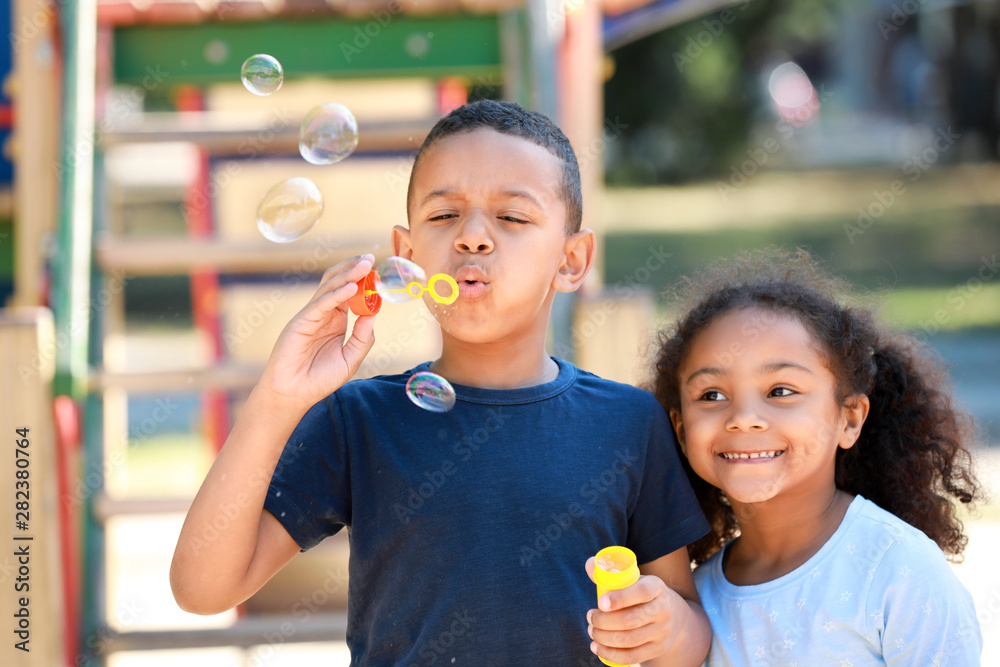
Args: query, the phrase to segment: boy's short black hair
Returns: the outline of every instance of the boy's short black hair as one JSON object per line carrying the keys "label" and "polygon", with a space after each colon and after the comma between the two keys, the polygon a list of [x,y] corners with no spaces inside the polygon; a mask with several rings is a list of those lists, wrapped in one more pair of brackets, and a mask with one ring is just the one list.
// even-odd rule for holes
{"label": "boy's short black hair", "polygon": [[482,129],[490,129],[500,133],[522,138],[544,148],[561,160],[563,167],[563,175],[561,193],[567,212],[567,233],[571,234],[580,230],[582,219],[582,203],[581,182],[578,163],[570,142],[561,130],[546,115],[528,110],[518,104],[506,101],[480,100],[455,109],[436,123],[422,143],[416,154],[407,195],[407,208],[411,200],[413,176],[424,152],[437,141],[454,134]]}

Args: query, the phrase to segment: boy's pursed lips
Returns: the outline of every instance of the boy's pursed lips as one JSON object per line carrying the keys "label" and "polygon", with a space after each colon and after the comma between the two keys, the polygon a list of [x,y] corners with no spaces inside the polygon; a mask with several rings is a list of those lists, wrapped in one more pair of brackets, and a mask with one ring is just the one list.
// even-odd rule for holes
{"label": "boy's pursed lips", "polygon": [[459,287],[459,293],[460,297],[466,300],[473,300],[478,298],[484,294],[489,283],[485,272],[480,268],[476,266],[464,266],[455,273],[454,277]]}

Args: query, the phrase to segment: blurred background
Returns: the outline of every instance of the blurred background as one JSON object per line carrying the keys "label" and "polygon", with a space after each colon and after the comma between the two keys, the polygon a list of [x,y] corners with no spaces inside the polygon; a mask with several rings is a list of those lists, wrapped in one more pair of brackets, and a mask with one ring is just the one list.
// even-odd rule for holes
{"label": "blurred background", "polygon": [[[0,113],[0,296],[3,300],[5,427],[30,425],[36,434],[39,556],[35,638],[52,653],[11,654],[16,665],[172,665],[181,660],[221,665],[349,664],[344,644],[348,548],[343,534],[300,556],[262,591],[235,611],[206,619],[183,613],[172,602],[166,575],[181,520],[284,324],[305,303],[325,268],[360,251],[387,257],[390,226],[405,223],[405,193],[414,151],[434,122],[457,105],[481,98],[512,99],[556,118],[575,145],[584,182],[586,224],[599,234],[600,266],[582,293],[556,302],[551,351],[611,379],[638,384],[646,380],[654,332],[673,321],[667,291],[677,278],[714,260],[760,246],[804,247],[854,284],[858,300],[877,306],[885,319],[921,338],[951,371],[957,403],[975,418],[974,456],[986,486],[1000,491],[1000,5],[992,1],[708,0],[103,0],[70,3],[18,0],[3,3],[10,50],[0,52],[4,82]],[[1000,545],[1000,509],[995,498],[967,518],[970,550],[955,570],[974,594],[986,644],[983,664],[1000,664],[1000,577],[991,562]],[[359,374],[402,371],[435,356],[441,344],[426,309],[417,301],[382,308],[378,342]],[[288,243],[269,242],[257,227],[258,205],[270,187],[292,177],[309,177],[323,196],[323,213],[315,227]],[[340,163],[314,166],[299,156],[300,123],[311,109],[333,101],[350,108],[357,122],[358,149]],[[268,95],[252,94],[241,80],[241,64],[263,52],[283,66],[282,87]],[[0,580],[11,577],[10,558],[0,565]]]}

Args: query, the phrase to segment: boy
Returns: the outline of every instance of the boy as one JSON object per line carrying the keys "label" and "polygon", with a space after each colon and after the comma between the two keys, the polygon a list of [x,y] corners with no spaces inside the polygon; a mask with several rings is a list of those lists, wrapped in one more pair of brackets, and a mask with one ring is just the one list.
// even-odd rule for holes
{"label": "boy", "polygon": [[[354,665],[524,665],[600,665],[592,652],[618,663],[700,664],[707,652],[711,632],[695,592],[685,546],[708,531],[677,458],[669,424],[655,399],[643,391],[599,379],[545,353],[544,343],[554,293],[577,290],[591,268],[595,251],[594,233],[580,229],[581,201],[577,162],[567,139],[547,118],[510,103],[486,101],[461,107],[437,123],[417,153],[408,193],[408,228],[393,229],[393,251],[427,270],[452,275],[459,283],[459,299],[449,307],[424,299],[442,327],[442,357],[403,374],[348,382],[373,343],[373,317],[360,317],[347,339],[347,302],[373,263],[370,254],[342,262],[327,271],[314,297],[282,332],[263,373],[188,513],[171,567],[171,585],[180,606],[195,613],[218,613],[249,597],[297,552],[348,526],[351,540],[348,637]],[[630,588],[609,594],[593,610],[594,589],[580,566],[586,557],[613,543],[635,550],[644,576]],[[455,385],[457,405],[445,415],[421,410],[405,399],[406,378],[420,369],[434,371]],[[235,503],[242,511],[228,513],[225,531],[211,523]]]}

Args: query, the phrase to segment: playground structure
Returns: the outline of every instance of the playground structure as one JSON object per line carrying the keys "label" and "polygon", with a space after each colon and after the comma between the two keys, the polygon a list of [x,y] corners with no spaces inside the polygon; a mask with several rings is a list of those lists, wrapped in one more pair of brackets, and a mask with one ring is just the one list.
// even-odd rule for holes
{"label": "playground structure", "polygon": [[[32,545],[31,652],[15,652],[13,665],[102,664],[112,652],[164,648],[256,645],[287,622],[288,607],[315,573],[305,556],[245,605],[231,628],[124,631],[110,624],[107,526],[114,518],[184,512],[190,497],[136,497],[122,492],[129,444],[128,396],[194,393],[200,396],[205,440],[214,451],[221,447],[238,406],[258,377],[275,336],[307,297],[325,268],[360,251],[386,256],[389,227],[401,221],[412,153],[437,118],[470,99],[493,96],[514,100],[556,118],[581,156],[586,225],[598,231],[603,120],[601,111],[602,41],[623,42],[696,11],[708,11],[712,2],[609,3],[602,36],[602,10],[593,0],[471,0],[323,2],[163,2],[14,0],[12,8],[13,82],[9,87],[18,114],[14,133],[13,244],[12,294],[0,320],[5,395],[5,433],[30,428]],[[625,380],[652,306],[641,294],[611,304],[596,278],[581,297],[558,301],[552,339],[556,353],[600,374]],[[180,366],[168,357],[136,365],[127,355],[126,286],[141,276],[190,276],[191,315],[200,364]],[[319,227],[299,242],[280,246],[263,241],[252,224],[257,197],[278,180],[303,173],[317,181],[328,205]],[[356,155],[334,167],[308,167],[296,155],[298,123],[310,107],[330,101],[346,104],[358,117],[360,142]],[[405,339],[398,334],[429,318],[417,301],[379,315],[384,335],[360,374],[403,370],[436,353],[433,326]],[[270,98],[252,98],[238,83],[239,64],[254,52],[274,55],[285,67],[285,87]],[[343,594],[333,596],[287,642],[344,638]],[[316,550],[321,558],[346,563],[346,540],[333,540]],[[173,211],[166,219],[137,227],[137,212]],[[6,619],[16,615],[19,600],[5,592],[0,601]],[[3,496],[13,498],[14,468],[4,463]],[[18,564],[2,564],[8,582]]]}

